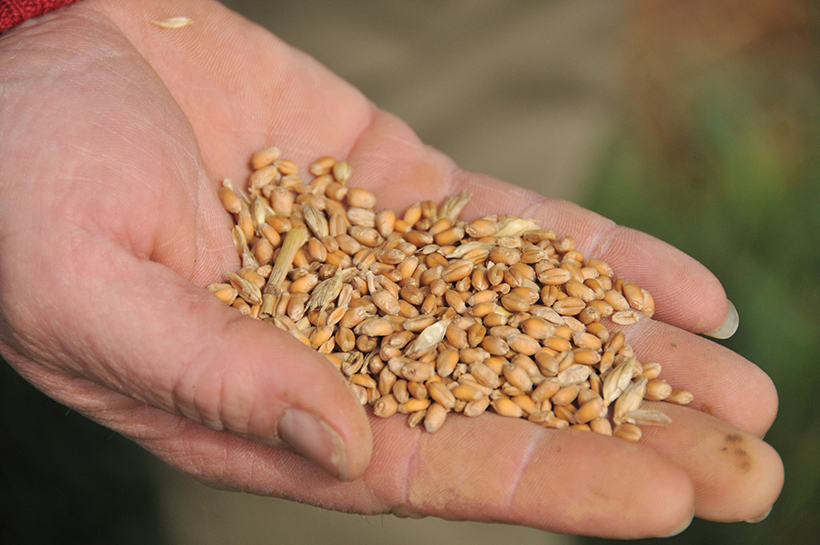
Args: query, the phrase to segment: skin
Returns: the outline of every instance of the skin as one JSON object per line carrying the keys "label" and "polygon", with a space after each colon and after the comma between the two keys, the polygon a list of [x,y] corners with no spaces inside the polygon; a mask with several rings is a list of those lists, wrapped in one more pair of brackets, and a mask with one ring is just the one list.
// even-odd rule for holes
{"label": "skin", "polygon": [[[459,169],[451,160],[420,142],[410,129],[318,63],[215,2],[85,1],[7,31],[0,40],[0,353],[15,370],[49,396],[135,441],[169,464],[212,486],[288,498],[342,511],[502,522],[567,533],[628,538],[664,535],[682,530],[694,516],[724,522],[758,518],[770,509],[782,488],[783,468],[777,453],[761,439],[776,417],[777,397],[772,381],[752,363],[697,334],[720,326],[728,304],[720,282],[696,261],[651,236],[622,227],[570,203],[546,198],[487,176]],[[231,219],[220,206],[216,191],[223,176],[244,183],[252,152],[275,144],[302,167],[325,153],[349,160],[354,173],[351,183],[372,190],[382,206],[402,210],[423,195],[436,201],[465,189],[474,196],[462,218],[503,211],[537,219],[557,232],[574,235],[583,254],[598,257],[655,295],[657,314],[628,328],[628,339],[644,361],[659,361],[669,382],[695,393],[694,406],[666,408],[674,422],[665,429],[647,429],[639,445],[584,432],[555,431],[489,414],[476,419],[451,417],[435,435],[407,427],[403,418],[377,419],[359,406],[336,371],[289,335],[240,316],[203,289],[239,265],[229,235]],[[193,18],[195,25],[175,30],[157,28],[148,21],[180,14]]]}

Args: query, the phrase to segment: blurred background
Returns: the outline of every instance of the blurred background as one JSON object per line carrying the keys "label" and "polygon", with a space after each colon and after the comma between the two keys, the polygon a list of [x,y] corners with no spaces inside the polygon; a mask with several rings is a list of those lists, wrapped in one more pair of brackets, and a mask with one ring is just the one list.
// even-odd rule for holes
{"label": "blurred background", "polygon": [[[813,390],[820,388],[820,322],[816,317],[820,293],[820,10],[814,0],[665,0],[503,1],[363,0],[358,2],[230,0],[223,2],[308,53],[358,87],[377,104],[401,117],[428,143],[452,156],[461,167],[482,171],[543,193],[575,201],[620,223],[651,233],[694,256],[717,274],[742,317],[739,331],[726,345],[762,367],[775,381],[782,401],[778,418],[767,438],[784,459],[787,483],[769,518],[758,524],[717,524],[696,520],[686,532],[663,543],[814,544],[820,532],[820,424]],[[279,500],[211,490],[175,473],[127,441],[48,400],[2,364],[0,374],[0,543],[244,544],[351,543],[363,544],[446,543],[596,544],[607,540],[568,537],[498,525],[342,515]]]}

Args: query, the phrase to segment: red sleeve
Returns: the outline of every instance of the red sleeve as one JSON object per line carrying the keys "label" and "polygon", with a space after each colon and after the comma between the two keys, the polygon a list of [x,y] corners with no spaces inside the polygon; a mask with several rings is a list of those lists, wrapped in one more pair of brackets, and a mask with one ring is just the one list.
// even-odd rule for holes
{"label": "red sleeve", "polygon": [[29,18],[36,17],[63,7],[78,0],[0,0],[0,34],[8,29],[18,25]]}

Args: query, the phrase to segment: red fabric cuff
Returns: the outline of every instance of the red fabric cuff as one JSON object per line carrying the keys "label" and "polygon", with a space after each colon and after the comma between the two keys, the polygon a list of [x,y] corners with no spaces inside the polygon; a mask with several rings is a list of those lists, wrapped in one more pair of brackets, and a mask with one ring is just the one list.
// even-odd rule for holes
{"label": "red fabric cuff", "polygon": [[8,29],[18,25],[30,18],[36,17],[63,7],[78,0],[0,0],[0,34]]}

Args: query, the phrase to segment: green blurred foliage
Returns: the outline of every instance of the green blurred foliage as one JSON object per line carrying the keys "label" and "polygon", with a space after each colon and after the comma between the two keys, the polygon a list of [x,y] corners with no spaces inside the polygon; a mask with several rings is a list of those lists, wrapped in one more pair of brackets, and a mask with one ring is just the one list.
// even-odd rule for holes
{"label": "green blurred foliage", "polygon": [[[778,417],[766,439],[782,456],[786,471],[785,487],[769,518],[757,524],[721,524],[696,520],[686,532],[662,543],[768,544],[817,543],[820,523],[820,415],[815,404],[815,393],[820,387],[820,321],[816,312],[820,304],[820,78],[817,72],[730,59],[686,76],[686,90],[677,89],[674,94],[688,98],[677,104],[675,137],[663,144],[653,140],[634,120],[624,122],[623,132],[609,150],[584,205],[620,223],[651,233],[698,259],[718,276],[740,313],[740,328],[733,338],[722,343],[760,366],[772,377],[781,399]],[[601,543],[605,540],[584,540],[590,543]]]}
{"label": "green blurred foliage", "polygon": [[140,545],[145,544],[162,545],[166,542],[155,498],[154,482],[150,477],[147,461],[149,455],[134,443],[48,398],[25,381],[0,359],[0,516],[0,543],[35,545]]}

